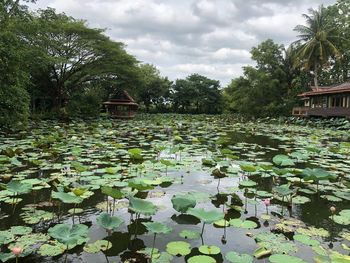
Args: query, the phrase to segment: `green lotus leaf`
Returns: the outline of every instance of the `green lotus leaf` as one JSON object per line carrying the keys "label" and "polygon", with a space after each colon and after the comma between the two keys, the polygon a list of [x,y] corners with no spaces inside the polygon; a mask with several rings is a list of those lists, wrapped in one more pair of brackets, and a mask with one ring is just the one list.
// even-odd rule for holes
{"label": "green lotus leaf", "polygon": [[228,223],[230,222],[224,219],[221,219],[221,220],[214,222],[214,225],[218,227],[226,227],[224,226],[228,227],[230,224]]}
{"label": "green lotus leaf", "polygon": [[183,256],[188,255],[191,251],[191,246],[189,243],[182,241],[175,241],[167,244],[166,249],[166,251],[170,254],[175,256],[179,255]]}
{"label": "green lotus leaf", "polygon": [[196,217],[205,223],[210,224],[214,222],[218,221],[224,218],[224,214],[215,210],[207,211],[202,208],[198,209],[194,208],[190,208],[189,210],[188,208],[187,214],[191,215]]}
{"label": "green lotus leaf", "polygon": [[253,229],[258,227],[258,226],[255,222],[248,220],[244,220],[244,221],[240,219],[231,219],[229,222],[230,225],[234,227],[248,229]]}
{"label": "green lotus leaf", "polygon": [[317,246],[321,243],[318,241],[310,238],[309,236],[300,234],[297,234],[293,236],[294,240],[298,241],[306,245],[315,246]]}
{"label": "green lotus leaf", "polygon": [[172,204],[173,204],[173,208],[177,211],[181,213],[186,213],[189,208],[194,208],[196,205],[196,201],[191,195],[187,194],[188,195],[174,195],[171,200]]}
{"label": "green lotus leaf", "polygon": [[307,197],[303,196],[296,196],[292,198],[292,203],[295,204],[304,204],[312,201],[311,200],[311,199]]}
{"label": "green lotus leaf", "polygon": [[0,252],[0,260],[1,262],[5,262],[16,257],[14,255],[13,253],[4,253]]}
{"label": "green lotus leaf", "polygon": [[41,256],[54,257],[60,255],[64,253],[66,249],[66,246],[63,244],[56,242],[56,243],[52,245],[53,244],[44,244],[39,248],[38,252]]}
{"label": "green lotus leaf", "polygon": [[312,169],[311,168],[307,168],[303,170],[302,174],[305,181],[311,181],[309,180],[316,181],[327,180],[331,179],[335,180],[338,176],[325,170],[320,168],[316,168]]}
{"label": "green lotus leaf", "polygon": [[339,212],[339,215],[330,216],[331,219],[338,224],[345,225],[350,225],[350,209],[346,209]]}
{"label": "green lotus leaf", "polygon": [[179,234],[180,237],[187,239],[199,239],[200,237],[200,233],[198,232],[187,230],[182,230]]}
{"label": "green lotus leaf", "polygon": [[330,235],[328,231],[322,228],[309,227],[307,228],[300,228],[296,229],[297,232],[301,234],[310,236],[311,237],[317,236],[318,237],[328,237]]}
{"label": "green lotus leaf", "polygon": [[241,170],[245,172],[252,173],[256,171],[257,170],[255,166],[247,164],[241,164],[240,166]]}
{"label": "green lotus leaf", "polygon": [[216,263],[217,261],[213,258],[209,256],[200,255],[198,256],[194,256],[190,258],[189,258],[187,262],[190,263]]}
{"label": "green lotus leaf", "polygon": [[272,162],[279,166],[294,166],[295,164],[293,160],[291,159],[286,155],[280,155],[282,154],[274,156],[272,161],[274,161]]}
{"label": "green lotus leaf", "polygon": [[90,253],[97,253],[101,251],[105,251],[112,248],[112,243],[106,240],[98,240],[93,243],[87,244],[83,248],[85,252]]}
{"label": "green lotus leaf", "polygon": [[80,224],[76,224],[72,226],[65,224],[58,224],[53,227],[49,228],[48,233],[50,236],[54,238],[61,243],[67,246],[72,245],[82,244],[82,243],[86,242],[87,237],[88,233],[88,228],[86,225]]}
{"label": "green lotus leaf", "polygon": [[29,184],[21,183],[21,182],[17,180],[13,180],[6,185],[6,189],[11,192],[15,195],[28,193],[31,192],[32,186]]}
{"label": "green lotus leaf", "polygon": [[112,216],[107,213],[103,212],[103,214],[102,212],[98,218],[97,216],[96,222],[97,224],[105,229],[110,230],[115,230],[124,222],[121,218],[114,216]]}
{"label": "green lotus leaf", "polygon": [[71,208],[73,209],[69,209],[68,212],[68,213],[73,215],[74,213],[75,215],[80,214],[84,212],[84,209],[80,208]]}
{"label": "green lotus leaf", "polygon": [[294,191],[290,189],[290,184],[285,184],[283,185],[277,186],[273,188],[273,191],[279,195],[279,196],[284,197],[289,195],[293,193],[294,193]]}
{"label": "green lotus leaf", "polygon": [[233,252],[228,252],[225,257],[229,262],[234,263],[252,263],[253,261],[253,257],[251,255],[245,254],[239,254],[236,252],[231,251]]}
{"label": "green lotus leaf", "polygon": [[52,198],[61,200],[64,203],[74,204],[78,204],[82,202],[84,200],[80,197],[76,196],[76,195],[63,192],[55,192],[53,191],[51,195],[52,197]]}
{"label": "green lotus leaf", "polygon": [[216,165],[216,162],[214,160],[210,159],[202,159],[202,163],[203,165],[211,167]]}
{"label": "green lotus leaf", "polygon": [[144,159],[143,158],[142,154],[143,150],[139,148],[131,148],[133,149],[129,149],[128,152],[129,154],[131,159],[140,160]]}
{"label": "green lotus leaf", "polygon": [[115,199],[120,199],[124,197],[124,195],[121,191],[120,189],[115,188],[107,186],[103,186],[105,187],[101,187],[101,191],[102,193],[107,195]]}
{"label": "green lotus leaf", "polygon": [[216,246],[211,246],[203,245],[199,247],[199,251],[203,254],[210,255],[216,255],[220,253],[221,252],[220,248]]}
{"label": "green lotus leaf", "polygon": [[147,230],[153,233],[158,234],[162,234],[160,233],[166,234],[171,232],[172,230],[173,229],[161,223],[157,222],[144,222],[142,223],[145,227],[146,225]]}
{"label": "green lotus leaf", "polygon": [[150,216],[155,214],[157,210],[157,207],[152,203],[148,201],[145,201],[145,200],[133,197],[130,197],[129,200],[130,204],[129,205],[129,209],[134,212],[137,213],[142,214],[146,216]]}
{"label": "green lotus leaf", "polygon": [[12,226],[9,231],[11,233],[14,235],[26,235],[31,233],[32,232],[32,228],[31,227],[21,226]]}
{"label": "green lotus leaf", "polygon": [[157,263],[171,263],[173,259],[173,256],[166,252],[162,252],[158,258],[154,259],[152,259],[152,262]]}
{"label": "green lotus leaf", "polygon": [[0,245],[4,244],[8,244],[15,240],[15,235],[9,231],[0,231]]}
{"label": "green lotus leaf", "polygon": [[240,186],[245,187],[253,187],[257,185],[257,183],[251,180],[243,180],[245,181],[240,181],[239,184]]}
{"label": "green lotus leaf", "polygon": [[273,263],[282,263],[280,262],[287,263],[307,263],[307,262],[297,257],[281,254],[274,254],[269,257],[270,262]]}

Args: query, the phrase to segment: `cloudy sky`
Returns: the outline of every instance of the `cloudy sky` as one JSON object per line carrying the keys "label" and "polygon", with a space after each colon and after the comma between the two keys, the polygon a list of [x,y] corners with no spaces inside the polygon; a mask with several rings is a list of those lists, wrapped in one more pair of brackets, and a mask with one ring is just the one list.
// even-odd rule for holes
{"label": "cloudy sky", "polygon": [[106,34],[116,41],[124,42],[127,46],[127,50],[142,62],[155,64],[162,74],[172,79],[181,78],[193,73],[198,73],[221,81],[222,85],[228,84],[231,79],[240,75],[242,66],[252,63],[249,52],[251,48],[267,38],[271,38],[279,43],[287,45],[295,40],[296,33],[292,31],[296,25],[304,22],[301,14],[306,13],[310,7],[316,8],[321,4],[327,5],[334,4],[337,0],[193,0],[74,0],[38,0],[34,8],[44,8],[49,6],[74,17],[87,20],[90,27],[106,28]]}

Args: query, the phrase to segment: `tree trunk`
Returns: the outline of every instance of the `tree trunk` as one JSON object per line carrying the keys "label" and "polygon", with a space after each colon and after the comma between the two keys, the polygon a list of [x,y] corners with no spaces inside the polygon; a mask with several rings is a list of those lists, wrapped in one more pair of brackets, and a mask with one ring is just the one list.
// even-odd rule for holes
{"label": "tree trunk", "polygon": [[316,62],[314,70],[314,84],[316,88],[317,90],[319,86],[318,83],[318,65]]}

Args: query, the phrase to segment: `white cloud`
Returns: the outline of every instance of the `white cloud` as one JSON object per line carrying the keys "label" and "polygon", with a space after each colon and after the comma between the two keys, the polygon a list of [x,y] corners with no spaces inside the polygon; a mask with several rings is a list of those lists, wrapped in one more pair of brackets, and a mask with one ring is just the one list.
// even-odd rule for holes
{"label": "white cloud", "polygon": [[199,73],[221,81],[223,85],[229,83],[232,78],[237,77],[242,73],[242,66],[253,63],[250,59],[250,49],[269,37],[278,43],[287,44],[295,40],[296,33],[292,31],[296,25],[304,22],[301,14],[307,12],[308,8],[316,8],[321,4],[333,4],[337,0],[283,0],[176,0],[89,0],[39,0],[33,8],[45,8],[49,6],[74,17],[87,20],[89,25],[93,27],[106,28],[106,33],[114,40],[124,42],[127,46],[127,50],[141,61],[154,64],[160,69],[162,74],[173,80],[184,77],[192,73]]}

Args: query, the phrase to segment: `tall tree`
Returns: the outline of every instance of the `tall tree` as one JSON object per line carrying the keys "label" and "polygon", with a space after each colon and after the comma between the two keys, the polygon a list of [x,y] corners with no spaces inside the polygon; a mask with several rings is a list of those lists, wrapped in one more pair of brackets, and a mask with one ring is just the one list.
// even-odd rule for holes
{"label": "tall tree", "polygon": [[295,66],[303,66],[307,70],[312,70],[314,75],[314,84],[317,88],[319,85],[319,79],[318,81],[319,72],[322,68],[329,60],[332,57],[336,57],[341,54],[336,46],[339,36],[337,33],[336,28],[332,27],[328,17],[327,10],[321,5],[318,10],[311,9],[309,10],[310,14],[302,14],[306,20],[306,25],[297,25],[294,30],[299,33],[297,41],[292,44],[295,45],[299,45],[295,57]]}
{"label": "tall tree", "polygon": [[62,13],[58,15],[53,8],[40,11],[40,15],[35,25],[37,33],[30,38],[30,43],[42,52],[40,57],[42,66],[33,74],[38,81],[36,82],[42,90],[41,94],[48,94],[53,100],[54,107],[60,109],[68,101],[71,94],[83,89],[87,84],[100,83],[108,80],[110,84],[115,86],[122,85],[125,87],[131,84],[134,78],[135,70],[137,63],[136,59],[125,51],[122,43],[112,41],[108,37],[103,34],[103,30],[97,29],[92,29],[87,27],[85,21],[77,20]]}

